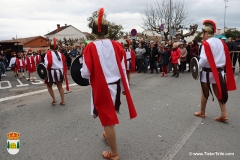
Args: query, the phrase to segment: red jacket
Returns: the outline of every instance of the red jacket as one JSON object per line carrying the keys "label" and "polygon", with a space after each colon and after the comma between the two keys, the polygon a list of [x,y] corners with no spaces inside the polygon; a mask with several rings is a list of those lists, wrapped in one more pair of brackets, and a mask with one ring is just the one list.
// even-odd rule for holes
{"label": "red jacket", "polygon": [[178,63],[178,59],[180,58],[181,54],[180,50],[178,48],[176,49],[172,49],[171,54],[171,63],[176,64]]}

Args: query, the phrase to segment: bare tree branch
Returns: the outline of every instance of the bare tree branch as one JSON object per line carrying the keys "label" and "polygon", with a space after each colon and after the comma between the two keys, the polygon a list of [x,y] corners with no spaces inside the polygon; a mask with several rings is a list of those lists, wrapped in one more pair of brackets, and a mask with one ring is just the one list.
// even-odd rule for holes
{"label": "bare tree branch", "polygon": [[[160,0],[162,1],[157,1],[152,5],[147,6],[147,7],[142,17],[143,21],[141,27],[146,30],[154,31],[158,33],[162,33],[161,32],[159,28],[162,23],[166,29],[165,28],[164,35],[165,39],[167,40],[168,38],[170,27],[175,28],[177,32],[178,31],[186,25],[186,20],[188,16],[187,7],[184,1],[185,0],[174,0],[171,11],[170,8],[170,1],[168,0]],[[190,35],[193,35],[197,29],[198,25],[194,25],[190,27],[190,30],[188,34],[177,33],[179,37],[180,36],[183,38]]]}

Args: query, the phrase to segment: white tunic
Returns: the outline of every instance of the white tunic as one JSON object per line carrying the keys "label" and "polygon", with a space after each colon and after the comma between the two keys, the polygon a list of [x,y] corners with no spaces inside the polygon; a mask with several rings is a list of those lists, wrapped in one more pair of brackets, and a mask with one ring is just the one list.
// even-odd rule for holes
{"label": "white tunic", "polygon": [[[63,74],[63,68],[62,57],[60,52],[58,52],[59,58],[60,56],[61,61],[59,61],[54,51],[51,51],[52,57],[52,65],[51,69],[60,69],[62,73],[63,76],[64,72]],[[46,69],[48,67],[48,63],[47,54],[46,53],[44,60]],[[54,77],[54,70],[51,70],[52,78],[53,78],[53,82],[54,82],[56,81]],[[60,73],[59,70],[56,70],[57,76],[59,81],[60,77]],[[49,80],[49,75],[48,77],[48,82]]]}
{"label": "white tunic", "polygon": [[[104,75],[105,78],[107,83],[113,83],[121,79],[121,77],[117,63],[114,49],[112,43],[109,39],[105,39],[103,40],[99,40],[92,42],[95,44],[97,51],[98,57],[99,55],[100,64],[102,68]],[[81,74],[83,78],[90,79],[90,73],[88,69],[84,60],[84,54],[83,56],[83,66],[81,70]],[[115,105],[115,100],[117,92],[117,84],[112,84],[114,85],[108,85],[112,100]],[[125,63],[124,62],[124,57],[121,63],[121,64],[125,78],[128,84],[126,73]],[[93,115],[93,111],[94,107],[92,95],[91,93],[91,115]],[[120,80],[121,91],[124,91],[124,89],[122,81]]]}
{"label": "white tunic", "polygon": [[[224,47],[221,41],[222,40],[220,40],[216,38],[211,38],[206,41],[209,43],[214,59],[215,63],[217,67],[217,68],[221,68],[225,66],[226,62],[225,51],[224,52]],[[202,46],[200,57],[199,63],[199,67],[201,68],[205,67],[206,68],[210,68],[210,66],[207,59],[204,46]],[[216,83],[214,78],[212,72],[209,72],[209,82],[214,84]],[[206,77],[206,73],[204,70],[202,73],[202,77],[201,81],[207,83]],[[224,76],[224,71],[222,71],[222,75]]]}
{"label": "white tunic", "polygon": [[[128,51],[126,53],[126,59],[129,59],[131,58],[131,53],[132,52]],[[129,60],[127,60],[127,70],[130,70],[129,65],[130,67],[130,63]]]}
{"label": "white tunic", "polygon": [[15,62],[16,64],[16,57],[12,57],[10,61],[9,65],[10,69],[11,67]]}
{"label": "white tunic", "polygon": [[19,59],[20,65],[20,67],[23,67],[24,60],[23,59]]}

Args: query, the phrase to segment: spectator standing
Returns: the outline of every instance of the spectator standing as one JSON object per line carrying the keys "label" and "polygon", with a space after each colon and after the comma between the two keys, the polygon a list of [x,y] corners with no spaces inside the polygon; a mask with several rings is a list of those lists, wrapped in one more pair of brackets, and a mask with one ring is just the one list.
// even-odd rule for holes
{"label": "spectator standing", "polygon": [[[233,65],[234,69],[233,67],[233,72],[235,72],[235,66],[238,58],[239,65],[240,67],[240,61],[239,57],[240,51],[240,35],[239,33],[236,37],[236,40],[232,43],[230,47],[230,51],[234,51],[232,52],[237,51],[239,52],[237,53],[233,53],[233,56],[232,61]],[[240,75],[240,72],[239,73]]]}
{"label": "spectator standing", "polygon": [[165,77],[169,76],[167,74],[167,67],[169,62],[170,52],[167,47],[162,47],[158,50],[160,51],[158,52],[161,57],[160,61],[162,69],[162,72],[160,76],[165,76]]}
{"label": "spectator standing", "polygon": [[156,69],[156,74],[158,74],[157,62],[158,60],[158,50],[159,49],[155,48],[155,44],[153,43],[150,44],[149,53],[149,58],[150,64],[151,74],[152,74],[154,69]]}
{"label": "spectator standing", "polygon": [[[231,46],[233,42],[233,38],[231,37],[229,37],[227,43],[226,43],[228,47],[229,51],[232,51],[231,50]],[[230,52],[230,56],[231,60],[233,60],[232,57],[232,53]]]}
{"label": "spectator standing", "polygon": [[[172,41],[168,41],[168,44],[167,42],[166,46],[170,52],[171,54],[172,48]],[[172,69],[172,64],[170,62],[168,65],[168,71],[169,73]]]}
{"label": "spectator standing", "polygon": [[147,53],[148,47],[147,45],[143,39],[142,38],[140,42],[142,46],[142,49],[143,47],[146,51],[143,55],[144,70],[144,73],[146,73],[148,69],[148,57],[147,59],[148,55],[148,51]]}
{"label": "spectator standing", "polygon": [[1,66],[0,70],[1,68],[1,73],[0,73],[2,77],[6,76],[5,72],[6,70],[6,66],[7,62],[8,62],[6,57],[4,53],[3,52],[2,50],[0,54],[0,60]]}
{"label": "spectator standing", "polygon": [[178,68],[178,62],[181,55],[179,48],[178,50],[178,46],[175,42],[173,45],[173,47],[171,53],[171,61],[173,68],[173,75],[170,77],[173,77],[178,78],[179,76],[179,72],[177,66]]}
{"label": "spectator standing", "polygon": [[145,48],[143,48],[141,43],[139,43],[138,46],[139,47],[135,49],[137,63],[138,69],[138,73],[140,73],[142,72],[143,69],[145,73],[145,68],[144,70],[143,65],[144,53],[146,52]]}
{"label": "spectator standing", "polygon": [[76,57],[77,53],[77,49],[76,45],[70,53],[71,59],[72,62]]}
{"label": "spectator standing", "polygon": [[199,48],[198,44],[196,40],[194,40],[193,39],[192,44],[190,47],[190,54],[189,52],[190,56],[190,62],[192,58],[198,55]]}
{"label": "spectator standing", "polygon": [[180,62],[181,64],[179,66],[179,71],[183,73],[186,65],[187,55],[188,54],[187,50],[184,46],[184,42],[183,44],[181,41],[179,49],[181,53]]}

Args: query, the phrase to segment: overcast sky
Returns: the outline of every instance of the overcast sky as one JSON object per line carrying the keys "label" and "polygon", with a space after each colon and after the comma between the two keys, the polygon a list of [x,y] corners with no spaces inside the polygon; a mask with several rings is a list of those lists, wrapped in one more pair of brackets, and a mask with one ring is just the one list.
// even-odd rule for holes
{"label": "overcast sky", "polygon": [[[136,28],[140,32],[144,31],[140,26],[142,23],[142,18],[144,11],[148,5],[154,4],[155,0],[81,0],[1,0],[0,19],[0,40],[10,39],[13,37],[21,38],[41,35],[41,37],[57,28],[57,24],[63,25],[65,24],[72,25],[82,31],[87,32],[92,32],[87,26],[87,17],[91,16],[93,12],[103,7],[107,16],[107,20],[123,25],[124,30],[129,32],[132,28]],[[184,0],[187,5],[187,9],[189,16],[187,19],[188,22],[199,24],[198,30],[202,29],[202,21],[205,19],[213,19],[217,24],[217,28],[223,28],[224,24],[224,16],[225,4],[224,0]],[[230,28],[235,27],[240,31],[240,22],[239,13],[240,0],[228,0],[227,4],[226,21],[226,26]],[[163,0],[157,0],[160,2]]]}

